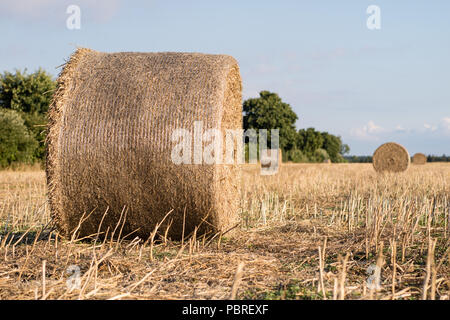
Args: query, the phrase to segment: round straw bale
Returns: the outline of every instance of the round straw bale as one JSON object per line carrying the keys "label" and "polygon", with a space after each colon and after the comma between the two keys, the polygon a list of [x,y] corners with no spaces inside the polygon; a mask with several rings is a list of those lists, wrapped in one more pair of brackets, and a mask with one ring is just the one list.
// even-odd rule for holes
{"label": "round straw bale", "polygon": [[[202,121],[203,129],[219,129],[224,135],[227,129],[242,129],[242,89],[239,68],[235,59],[226,55],[210,55],[195,53],[104,53],[82,48],[73,54],[58,78],[58,88],[49,111],[46,172],[51,212],[57,226],[64,234],[69,235],[76,229],[84,236],[100,232],[126,235],[130,233],[146,238],[170,211],[157,232],[168,232],[169,237],[178,239],[192,232],[218,232],[227,230],[237,222],[240,184],[240,164],[195,164],[175,164],[171,159],[171,152],[176,143],[171,140],[174,129],[184,129],[193,135],[194,122]],[[78,227],[82,217],[85,221]]]}
{"label": "round straw bale", "polygon": [[407,170],[409,166],[410,162],[410,157],[408,151],[404,147],[399,144],[393,142],[389,142],[382,145],[374,152],[373,157],[373,166],[377,172],[382,172],[386,171],[391,172],[401,172]]}
{"label": "round straw bale", "polygon": [[413,156],[412,161],[412,163],[416,165],[422,165],[426,164],[427,160],[427,158],[425,154],[421,153],[417,153]]}
{"label": "round straw bale", "polygon": [[274,150],[274,152],[277,152],[278,159],[278,163],[277,166],[274,167],[278,168],[282,163],[282,150],[280,149],[268,149],[266,150],[267,154],[267,158],[265,159],[264,160],[262,156],[261,159],[261,167],[264,168],[269,168],[271,167],[271,163],[270,161],[272,154],[272,150]]}

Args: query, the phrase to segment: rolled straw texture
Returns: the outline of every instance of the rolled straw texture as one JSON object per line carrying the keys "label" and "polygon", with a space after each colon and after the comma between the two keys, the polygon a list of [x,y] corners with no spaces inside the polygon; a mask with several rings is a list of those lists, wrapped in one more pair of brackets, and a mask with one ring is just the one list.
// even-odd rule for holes
{"label": "rolled straw texture", "polygon": [[175,143],[171,141],[172,131],[181,127],[193,133],[194,121],[203,121],[203,129],[215,128],[221,130],[242,128],[242,112],[241,81],[238,64],[234,58],[226,55],[210,55],[195,53],[104,53],[82,48],[73,54],[58,78],[58,88],[49,112],[46,171],[50,205],[52,216],[62,233],[68,235],[76,229],[82,216],[88,217],[79,228],[80,236],[86,236],[97,232],[110,233],[116,228],[123,236],[132,232],[134,236],[148,237],[165,215],[172,210],[158,232],[163,232],[170,223],[169,236],[175,238],[186,236],[198,226],[198,232],[214,232],[225,231],[237,222],[240,181],[240,165],[174,164],[170,157]]}
{"label": "rolled straw texture", "polygon": [[389,142],[382,145],[374,152],[373,157],[373,166],[377,172],[400,172],[405,171],[408,169],[410,162],[410,157],[408,151],[404,147],[399,144],[393,142]]}
{"label": "rolled straw texture", "polygon": [[267,160],[270,159],[272,155],[272,150],[276,150],[274,151],[277,152],[278,160],[278,166],[279,168],[282,164],[282,150],[280,149],[268,149],[266,150],[267,154],[267,159],[262,159],[261,160],[261,167],[266,168],[270,168],[271,164],[270,162],[265,162],[270,160]]}
{"label": "rolled straw texture", "polygon": [[412,163],[415,165],[423,165],[427,163],[427,158],[425,154],[421,153],[417,153],[413,156],[412,161]]}

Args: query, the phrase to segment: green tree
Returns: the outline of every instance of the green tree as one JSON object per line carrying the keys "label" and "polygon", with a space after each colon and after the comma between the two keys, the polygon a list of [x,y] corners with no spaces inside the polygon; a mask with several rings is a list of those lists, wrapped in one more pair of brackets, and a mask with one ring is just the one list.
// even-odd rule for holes
{"label": "green tree", "polygon": [[314,157],[314,152],[318,149],[323,147],[324,139],[321,133],[313,128],[309,128],[307,129],[303,129],[299,130],[297,138],[297,145],[299,149],[303,151],[303,152],[308,158],[313,159]]}
{"label": "green tree", "polygon": [[346,144],[342,144],[341,147],[340,154],[343,155],[348,154],[350,151],[350,147]]}
{"label": "green tree", "polygon": [[305,162],[309,162],[309,159],[304,155],[302,151],[296,148],[295,148],[286,152],[286,160],[283,156],[283,161],[291,161],[296,163]]}
{"label": "green tree", "polygon": [[338,155],[339,155],[342,143],[339,137],[332,135],[327,132],[321,132],[322,136],[324,140],[322,147],[326,151],[329,156],[330,160],[333,162],[338,162]]}
{"label": "green tree", "polygon": [[[244,129],[254,129],[257,131],[260,129],[279,129],[280,139],[280,147],[283,151],[283,160],[298,162],[321,162],[329,159],[333,162],[346,162],[347,160],[342,156],[350,151],[348,145],[344,144],[339,136],[335,136],[326,132],[319,132],[313,128],[303,129],[296,132],[295,123],[298,118],[290,105],[286,103],[275,93],[267,91],[261,91],[259,98],[252,98],[244,101],[243,108],[244,114],[243,121]],[[270,143],[270,136],[267,141]]]}
{"label": "green tree", "polygon": [[[296,132],[295,123],[298,118],[290,105],[282,101],[282,99],[275,93],[267,91],[261,91],[259,98],[251,98],[243,102],[243,108],[244,114],[243,121],[244,129],[279,129],[279,139],[280,148],[285,151],[290,150],[295,147],[296,139]],[[268,144],[270,141],[270,135],[268,131]]]}
{"label": "green tree", "polygon": [[310,161],[315,162],[322,162],[325,160],[329,159],[333,162],[344,162],[348,161],[342,156],[350,151],[348,145],[343,144],[340,137],[330,134],[327,132],[320,132],[312,128],[299,130],[297,138],[297,146]]}
{"label": "green tree", "polygon": [[0,166],[4,167],[14,162],[31,162],[35,159],[33,155],[37,145],[36,141],[25,126],[23,118],[19,114],[19,113],[13,110],[3,109],[0,108]]}
{"label": "green tree", "polygon": [[329,156],[331,161],[334,162],[343,162],[347,161],[343,158],[343,155],[349,152],[349,146],[345,144],[342,143],[341,137],[330,134],[327,132],[322,132],[322,135],[324,139],[324,142],[322,148],[325,149]]}
{"label": "green tree", "polygon": [[314,151],[313,159],[312,157],[313,162],[323,162],[326,160],[330,160],[330,158],[326,150],[321,148],[320,148]]}
{"label": "green tree", "polygon": [[17,70],[15,73],[5,72],[0,76],[0,107],[17,111],[24,120],[24,123],[35,139],[39,144],[34,153],[35,157],[39,158],[43,158],[45,150],[44,144],[45,138],[46,114],[48,110],[56,84],[51,75],[40,69],[32,74],[27,74],[26,70],[22,72]]}

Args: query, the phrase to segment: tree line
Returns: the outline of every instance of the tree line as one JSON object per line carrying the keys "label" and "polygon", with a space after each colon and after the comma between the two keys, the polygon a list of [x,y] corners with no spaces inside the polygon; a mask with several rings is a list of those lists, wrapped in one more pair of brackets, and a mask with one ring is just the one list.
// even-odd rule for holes
{"label": "tree line", "polygon": [[[23,72],[18,70],[13,73],[7,71],[0,75],[0,167],[8,166],[14,163],[30,163],[43,161],[45,157],[45,146],[47,114],[56,86],[56,82],[51,75],[42,69],[40,69],[32,73]],[[279,139],[280,147],[283,151],[283,160],[295,162],[321,162],[328,160],[335,162],[346,162],[344,155],[349,152],[349,147],[343,143],[340,137],[326,132],[321,132],[311,128],[296,130],[295,123],[299,118],[289,104],[282,101],[278,94],[267,91],[261,91],[259,97],[247,99],[243,104],[243,119],[244,129],[279,129]],[[267,140],[270,142],[270,135]]]}
{"label": "tree line", "polygon": [[[353,163],[371,163],[372,161],[372,156],[344,156],[344,157],[348,162]],[[427,158],[427,162],[450,162],[450,155],[448,156],[444,154],[442,156],[434,155],[428,155]]]}
{"label": "tree line", "polygon": [[[282,101],[278,94],[267,91],[261,91],[258,98],[251,98],[244,101],[243,106],[244,117],[243,122],[244,129],[279,129],[279,144],[283,154],[283,161],[302,162],[323,162],[327,160],[334,162],[348,162],[344,157],[350,150],[349,146],[343,143],[341,137],[325,132],[321,132],[311,128],[296,130],[295,123],[298,119],[298,117],[289,104]],[[268,137],[268,144],[270,144],[270,137]]]}

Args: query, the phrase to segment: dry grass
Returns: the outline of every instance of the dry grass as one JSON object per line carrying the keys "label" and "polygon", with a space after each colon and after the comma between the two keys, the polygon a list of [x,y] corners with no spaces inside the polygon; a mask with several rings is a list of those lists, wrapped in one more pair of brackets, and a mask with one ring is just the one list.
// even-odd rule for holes
{"label": "dry grass", "polygon": [[[176,242],[164,237],[166,230],[156,230],[153,238],[141,240],[132,236],[118,240],[93,238],[64,240],[46,226],[50,221],[45,195],[45,177],[43,171],[0,171],[0,299],[226,299],[230,298],[249,299],[450,299],[449,223],[450,199],[450,164],[433,164],[410,167],[406,173],[377,175],[370,164],[285,164],[276,176],[260,176],[258,165],[245,167],[243,178],[243,190],[240,204],[242,221],[240,230],[231,238],[227,234],[210,239],[191,236]],[[69,291],[67,281],[73,280],[67,272],[69,265],[80,268],[80,287]],[[379,287],[366,285],[379,272],[381,278]]]}

